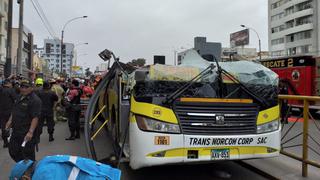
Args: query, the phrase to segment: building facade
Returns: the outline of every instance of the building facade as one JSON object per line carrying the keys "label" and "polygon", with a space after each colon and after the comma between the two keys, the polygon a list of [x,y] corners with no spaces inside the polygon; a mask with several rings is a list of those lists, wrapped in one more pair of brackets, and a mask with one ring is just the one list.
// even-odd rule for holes
{"label": "building facade", "polygon": [[[23,34],[22,41],[23,39],[22,46],[22,57],[21,61],[22,69],[22,75],[25,77],[30,77],[30,76],[33,72],[32,73],[33,66],[32,68],[33,60],[33,35],[30,30],[26,27],[24,25],[23,30]],[[12,46],[11,50],[12,60],[12,67],[11,71],[14,75],[17,71],[17,56],[18,44],[19,32],[19,28],[12,28]]]}
{"label": "building facade", "polygon": [[97,67],[96,65],[96,69],[95,72],[103,72],[108,70],[108,63],[100,63]]}
{"label": "building facade", "polygon": [[7,37],[8,19],[8,0],[0,0],[0,75],[1,77],[4,73],[4,67],[6,59],[6,55]]}
{"label": "building facade", "polygon": [[74,44],[70,43],[64,43],[63,47],[62,60],[62,69],[61,66],[61,44],[60,40],[56,39],[45,39],[43,48],[38,48],[34,50],[37,54],[48,62],[49,68],[52,72],[57,73],[61,73],[61,68],[63,73],[66,73],[69,77],[72,70],[72,62],[73,58]]}
{"label": "building facade", "polygon": [[[197,51],[203,58],[209,61],[214,62],[215,60],[214,61],[215,57],[219,62],[221,59],[222,47],[221,43],[217,42],[207,42],[206,37],[195,37],[194,40],[194,47],[193,49]],[[185,54],[188,50],[186,50],[182,52],[178,52],[178,57],[177,62],[178,66],[183,61]]]}
{"label": "building facade", "polygon": [[269,47],[269,51],[271,56],[277,56],[306,55],[319,55],[320,51],[319,45],[320,41],[319,37],[320,35],[319,27],[320,15],[318,14],[320,6],[319,7],[320,0],[268,0],[268,27]]}

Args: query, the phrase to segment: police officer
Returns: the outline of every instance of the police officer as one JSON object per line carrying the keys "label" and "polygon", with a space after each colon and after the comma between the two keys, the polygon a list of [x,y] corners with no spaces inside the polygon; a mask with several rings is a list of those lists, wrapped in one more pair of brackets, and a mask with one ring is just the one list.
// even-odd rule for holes
{"label": "police officer", "polygon": [[68,104],[66,108],[66,110],[68,113],[68,122],[70,133],[70,137],[68,138],[65,139],[67,140],[75,140],[76,138],[80,138],[80,121],[79,121],[81,109],[80,104],[80,98],[82,94],[81,90],[79,87],[79,81],[75,80],[72,80],[72,83],[70,88],[67,92],[67,98]]}
{"label": "police officer", "polygon": [[7,139],[9,136],[8,130],[7,132],[5,128],[7,121],[8,121],[11,114],[12,109],[16,96],[15,90],[13,89],[11,81],[9,79],[5,79],[3,83],[3,87],[0,87],[0,118],[2,134],[2,138],[4,142],[3,146],[4,148],[8,147],[8,141]]}
{"label": "police officer", "polygon": [[9,153],[12,159],[17,162],[26,158],[33,160],[35,160],[35,147],[37,140],[37,134],[36,130],[41,111],[41,101],[39,97],[33,92],[32,82],[28,80],[22,80],[20,84],[20,94],[17,99],[13,106],[12,112],[9,120],[6,125],[6,129],[12,128],[12,132],[9,144]]}
{"label": "police officer", "polygon": [[42,129],[44,122],[45,121],[46,121],[47,127],[47,131],[49,135],[49,142],[54,141],[54,140],[53,136],[55,123],[53,117],[53,111],[54,103],[58,100],[58,96],[49,88],[51,88],[49,82],[45,81],[43,84],[43,89],[40,90],[36,92],[36,93],[41,100],[42,101],[41,116],[40,118],[38,128],[39,126],[39,135],[43,134],[42,133]]}
{"label": "police officer", "polygon": [[[288,105],[288,101],[286,100],[282,100],[281,103],[281,110],[280,108],[281,114],[281,123],[288,124],[288,112],[289,108]],[[279,85],[279,94],[283,94],[286,95],[289,93],[288,90],[287,84],[286,84],[284,80],[280,80]]]}

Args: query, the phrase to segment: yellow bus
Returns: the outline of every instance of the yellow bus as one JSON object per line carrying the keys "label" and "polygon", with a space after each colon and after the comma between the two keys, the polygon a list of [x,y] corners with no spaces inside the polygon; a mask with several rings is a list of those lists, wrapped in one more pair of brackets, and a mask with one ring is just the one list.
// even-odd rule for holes
{"label": "yellow bus", "polygon": [[126,157],[133,169],[137,169],[150,166],[174,164],[195,163],[206,163],[214,161],[273,157],[279,155],[280,147],[280,135],[281,127],[279,122],[278,87],[278,75],[260,64],[246,61],[228,62],[209,62],[201,58],[196,51],[190,50],[181,65],[175,66],[157,64],[143,67],[134,70],[121,63],[116,61],[103,79],[91,101],[87,115],[86,135],[88,151],[93,158],[97,158],[93,144],[94,138],[92,138],[95,133],[90,122],[97,112],[102,112],[104,118],[109,132],[113,141],[116,154],[120,154],[117,158]]}

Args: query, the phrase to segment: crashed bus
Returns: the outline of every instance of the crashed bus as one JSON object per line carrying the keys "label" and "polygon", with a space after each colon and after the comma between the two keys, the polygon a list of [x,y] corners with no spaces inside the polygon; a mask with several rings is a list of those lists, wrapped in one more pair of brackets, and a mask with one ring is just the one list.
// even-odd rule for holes
{"label": "crashed bus", "polygon": [[[85,129],[87,149],[92,158],[97,159],[96,150],[94,146],[94,138],[104,125],[113,142],[113,147],[119,160],[124,159],[129,160],[131,168],[136,169],[150,166],[189,163],[205,163],[223,160],[236,160],[256,158],[267,158],[279,155],[280,147],[280,135],[281,127],[279,121],[278,86],[278,78],[277,74],[258,63],[246,61],[228,62],[211,62],[204,60],[195,50],[189,50],[180,66],[156,64],[135,69],[120,62],[116,57],[114,63],[100,83],[90,101],[89,107],[86,113],[86,124]],[[112,52],[106,51],[110,54],[104,56],[108,59],[114,56]],[[93,127],[98,121],[100,126]]]}

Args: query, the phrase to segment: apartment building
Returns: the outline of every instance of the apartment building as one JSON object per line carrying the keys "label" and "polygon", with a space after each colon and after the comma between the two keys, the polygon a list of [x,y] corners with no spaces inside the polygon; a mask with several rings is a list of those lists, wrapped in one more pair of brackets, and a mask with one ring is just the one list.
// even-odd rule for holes
{"label": "apartment building", "polygon": [[320,36],[318,21],[319,23],[319,4],[320,0],[268,0],[268,27],[269,47],[269,51],[271,56],[277,56],[306,55],[319,55],[320,51],[319,46],[319,34]]}

